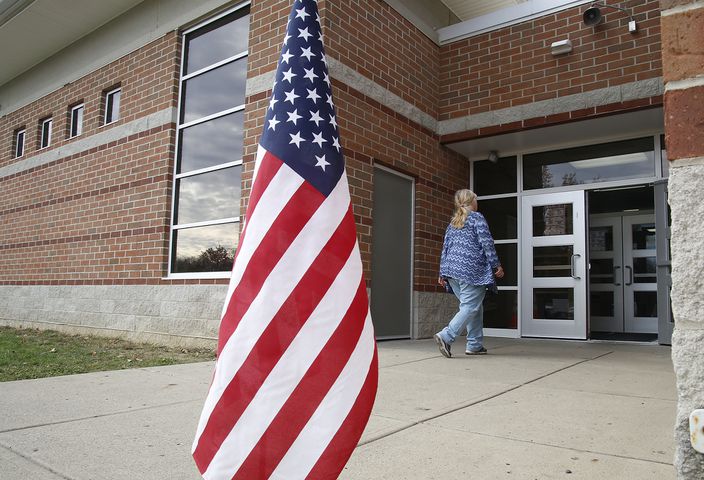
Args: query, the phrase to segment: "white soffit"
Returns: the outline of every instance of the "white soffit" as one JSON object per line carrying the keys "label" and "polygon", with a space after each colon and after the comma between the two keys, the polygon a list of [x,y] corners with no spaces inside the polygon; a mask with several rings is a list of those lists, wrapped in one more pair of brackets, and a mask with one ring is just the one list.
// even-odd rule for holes
{"label": "white soffit", "polygon": [[437,29],[438,41],[441,45],[482,33],[522,22],[558,11],[585,4],[593,3],[593,0],[498,0],[494,1],[482,0],[441,0],[462,22]]}
{"label": "white soffit", "polygon": [[0,51],[0,85],[5,83],[128,10],[145,0],[0,0],[0,43],[3,47]]}
{"label": "white soffit", "polygon": [[460,19],[464,21],[490,13],[494,11],[524,3],[529,0],[447,0],[442,0],[445,5]]}

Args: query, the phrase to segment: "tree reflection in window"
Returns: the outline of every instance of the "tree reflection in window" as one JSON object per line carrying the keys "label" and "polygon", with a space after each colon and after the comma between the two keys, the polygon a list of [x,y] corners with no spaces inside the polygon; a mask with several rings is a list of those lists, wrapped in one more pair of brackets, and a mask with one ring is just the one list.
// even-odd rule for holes
{"label": "tree reflection in window", "polygon": [[244,99],[248,54],[249,6],[242,6],[197,28],[186,31],[183,36],[184,53],[180,83],[180,97],[175,178],[174,176],[170,273],[227,272],[231,271],[238,240],[240,222],[241,176],[243,151]]}

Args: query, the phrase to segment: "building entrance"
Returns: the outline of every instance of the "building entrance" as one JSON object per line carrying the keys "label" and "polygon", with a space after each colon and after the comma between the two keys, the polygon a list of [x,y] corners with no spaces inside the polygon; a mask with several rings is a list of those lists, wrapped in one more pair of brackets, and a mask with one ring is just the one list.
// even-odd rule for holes
{"label": "building entrance", "polygon": [[658,335],[657,240],[652,186],[602,192],[596,191],[590,193],[589,240],[589,260],[590,264],[589,287],[590,337],[595,338],[619,338],[618,333],[624,339],[629,338],[627,334],[647,334],[633,339],[654,340]]}

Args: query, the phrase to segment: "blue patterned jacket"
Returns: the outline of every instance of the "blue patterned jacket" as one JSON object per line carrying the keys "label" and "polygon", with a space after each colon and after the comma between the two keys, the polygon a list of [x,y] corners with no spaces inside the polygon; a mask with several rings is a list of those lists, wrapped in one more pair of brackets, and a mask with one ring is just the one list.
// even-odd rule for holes
{"label": "blue patterned jacket", "polygon": [[449,224],[446,230],[440,264],[440,276],[454,278],[468,283],[472,285],[488,285],[493,283],[494,279],[493,273],[500,264],[495,248],[493,239],[486,221],[482,214],[478,212],[471,211],[463,227],[458,229]]}

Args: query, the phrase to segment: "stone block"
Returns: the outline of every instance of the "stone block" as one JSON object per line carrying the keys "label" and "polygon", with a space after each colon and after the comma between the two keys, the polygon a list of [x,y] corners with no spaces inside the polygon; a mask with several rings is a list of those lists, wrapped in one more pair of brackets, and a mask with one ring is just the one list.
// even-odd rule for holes
{"label": "stone block", "polygon": [[663,61],[663,74],[665,82],[697,77],[704,74],[704,5],[702,7],[662,16],[661,21]]}
{"label": "stone block", "polygon": [[680,90],[670,90],[665,93],[664,99],[667,153],[670,160],[699,157],[704,156],[704,105],[704,85]]}
{"label": "stone block", "polygon": [[685,479],[691,479],[700,478],[704,468],[704,455],[695,451],[690,442],[689,421],[689,416],[694,409],[704,408],[704,389],[700,388],[704,380],[704,330],[683,330],[676,328],[672,338],[672,353],[673,363],[676,375],[678,395],[678,407],[675,428],[675,439],[676,447],[674,463],[678,473],[678,478]]}
{"label": "stone block", "polygon": [[[632,100],[652,97],[660,95],[663,93],[664,87],[661,78],[653,78],[645,80],[626,84],[610,89],[602,89],[605,90],[616,90],[620,93],[620,101],[626,102]],[[607,103],[613,103],[619,101],[618,99]]]}
{"label": "stone block", "polygon": [[702,238],[704,238],[704,223],[692,220],[704,218],[704,205],[701,201],[701,185],[704,185],[704,164],[671,168],[668,188],[672,219],[671,233],[672,277],[672,287],[671,296],[675,323],[683,321],[699,323],[704,327],[704,318],[701,313],[704,309],[704,299],[701,293],[704,289],[704,279],[701,273],[704,268],[704,252],[701,247]]}

